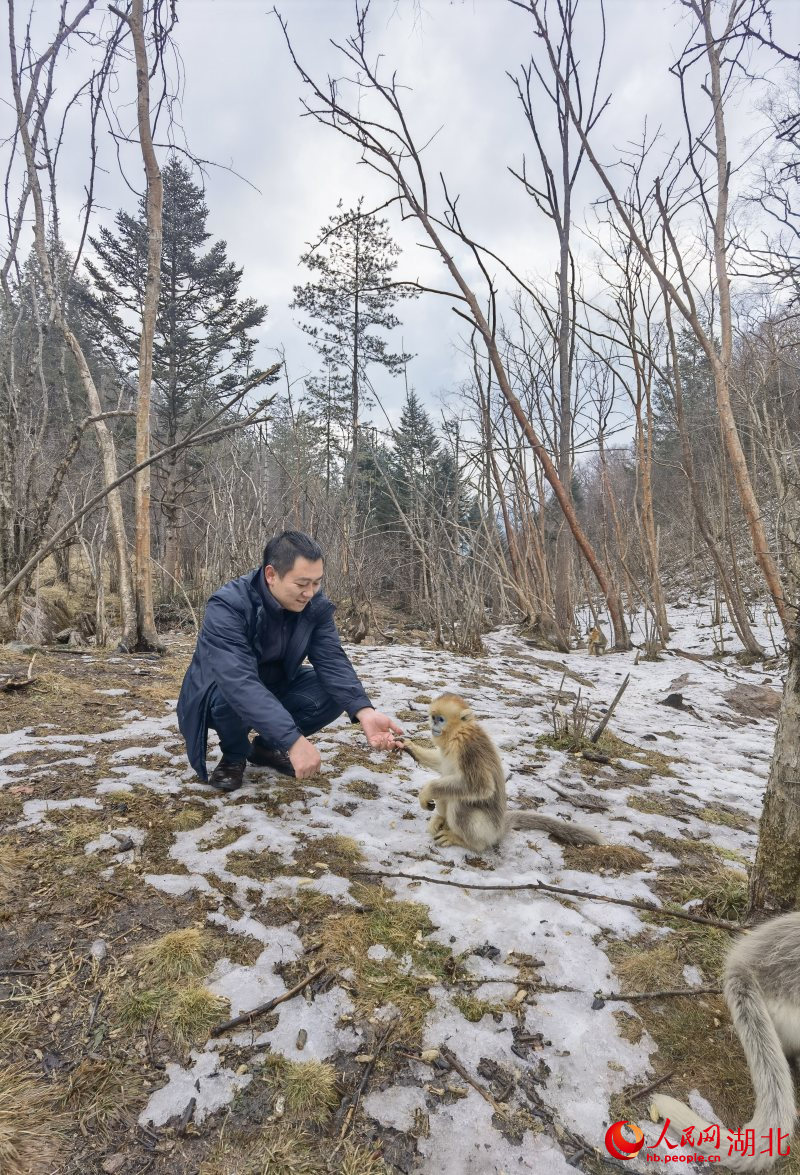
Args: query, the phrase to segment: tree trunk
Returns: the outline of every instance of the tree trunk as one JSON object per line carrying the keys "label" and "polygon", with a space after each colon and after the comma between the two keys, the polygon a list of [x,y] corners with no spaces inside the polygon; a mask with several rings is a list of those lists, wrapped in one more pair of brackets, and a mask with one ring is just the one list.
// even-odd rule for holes
{"label": "tree trunk", "polygon": [[659,543],[655,520],[652,489],[653,447],[653,423],[650,381],[645,382],[646,438],[642,434],[640,446],[642,517],[643,531],[646,538],[647,560],[651,584],[656,622],[661,644],[666,647],[670,632],[666,603],[660,576]]}
{"label": "tree trunk", "polygon": [[669,300],[665,298],[665,309],[673,380],[672,389],[675,402],[676,416],[682,451],[683,470],[688,482],[693,510],[698,528],[715,564],[731,610],[732,622],[747,652],[756,657],[764,657],[764,650],[752,631],[740,593],[732,583],[721,551],[713,535],[703,502],[700,487],[695,476],[693,454],[684,409],[681,373],[670,309]]}
{"label": "tree trunk", "polygon": [[[144,32],[144,0],[133,0],[129,21],[134,45],[136,65],[138,129],[147,180],[146,204],[148,237],[148,260],[139,355],[139,374],[136,427],[136,465],[146,461],[150,455],[150,414],[154,335],[159,300],[162,240],[163,182],[154,149],[150,124],[148,64]],[[151,472],[148,466],[135,475],[135,565],[137,624],[138,629],[136,647],[139,651],[162,650],[155,626],[152,582],[150,505],[151,495]]]}
{"label": "tree trunk", "polygon": [[[42,58],[34,71],[28,102],[23,105],[17,60],[12,5],[10,9],[9,41],[12,69],[12,81],[19,131],[25,158],[27,176],[34,205],[34,244],[40,271],[48,300],[50,312],[72,355],[93,416],[98,418],[94,425],[102,462],[105,485],[117,481],[118,473],[114,440],[105,420],[99,394],[79,342],[64,317],[62,294],[56,287],[46,246],[47,221],[29,122],[35,97],[39,97],[37,117],[41,124],[50,95],[39,96],[36,90]],[[118,573],[122,631],[120,647],[126,649],[131,647],[136,637],[136,613],[120,490],[114,489],[108,493],[108,509]]]}
{"label": "tree trunk", "polygon": [[759,829],[759,843],[750,885],[750,911],[778,913],[800,907],[800,855],[798,851],[796,831],[800,826],[800,647],[793,645],[790,651],[788,674],[780,710],[775,745]]}
{"label": "tree trunk", "polygon": [[[560,234],[559,309],[558,353],[559,376],[558,476],[567,499],[572,507],[572,401],[571,396],[573,333],[570,309],[570,255],[569,238],[571,223],[571,189],[569,177],[568,140],[565,127],[562,136],[563,195],[564,205]],[[573,542],[568,525],[558,527],[556,543],[554,599],[556,624],[564,651],[569,651],[569,640],[574,624],[574,612],[572,600]]]}
{"label": "tree trunk", "polygon": [[179,594],[179,584],[182,578],[180,550],[181,546],[181,508],[176,504],[169,506],[162,504],[165,520],[165,536],[164,567],[167,577],[167,582],[163,588],[168,596]]}

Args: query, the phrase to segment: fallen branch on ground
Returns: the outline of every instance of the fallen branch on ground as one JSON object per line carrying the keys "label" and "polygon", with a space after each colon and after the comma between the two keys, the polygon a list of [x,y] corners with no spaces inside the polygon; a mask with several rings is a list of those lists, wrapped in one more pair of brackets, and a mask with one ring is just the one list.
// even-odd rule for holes
{"label": "fallen branch on ground", "polygon": [[267,1013],[280,1004],[292,998],[325,972],[327,967],[322,966],[307,976],[292,988],[267,1002],[222,1024],[211,1029],[210,1036],[217,1037],[237,1026],[247,1023],[256,1017]]}
{"label": "fallen branch on ground", "polygon": [[[375,1048],[370,1061],[366,1065],[365,1070],[355,1094],[345,1116],[339,1135],[340,1145],[348,1133],[359,1104],[372,1073],[375,1064],[396,1024],[396,1020],[392,1019],[380,1040]],[[338,1145],[334,1152],[334,1156],[339,1149]]]}
{"label": "fallen branch on ground", "polygon": [[0,679],[0,692],[23,689],[38,681],[38,677],[33,677],[32,674],[33,665],[38,654],[34,653],[28,666],[27,673],[24,678],[20,677],[6,676]]}
{"label": "fallen branch on ground", "polygon": [[662,917],[691,921],[699,924],[739,933],[750,928],[750,923],[735,923],[720,919],[706,918],[683,911],[667,909],[643,900],[618,898],[584,891],[551,885],[540,881],[520,884],[496,884],[482,885],[402,872],[393,873],[366,870],[352,872],[351,876],[368,876],[386,879],[405,879],[472,890],[522,892],[538,891],[621,905],[644,911]]}
{"label": "fallen branch on ground", "polygon": [[704,995],[722,995],[722,989],[717,987],[696,987],[690,988],[625,994],[619,993],[604,994],[598,992],[595,998],[606,1002],[617,1001],[621,1002],[685,996]]}
{"label": "fallen branch on ground", "polygon": [[650,1093],[673,1077],[676,1070],[672,1070],[661,1077],[656,1079],[648,1085],[628,1096],[628,1100],[636,1100]]}
{"label": "fallen branch on ground", "polygon": [[462,1079],[478,1092],[482,1098],[490,1104],[496,1113],[503,1115],[508,1111],[502,1104],[495,1100],[493,1096],[471,1076],[447,1046],[441,1045],[440,1050],[441,1056]]}

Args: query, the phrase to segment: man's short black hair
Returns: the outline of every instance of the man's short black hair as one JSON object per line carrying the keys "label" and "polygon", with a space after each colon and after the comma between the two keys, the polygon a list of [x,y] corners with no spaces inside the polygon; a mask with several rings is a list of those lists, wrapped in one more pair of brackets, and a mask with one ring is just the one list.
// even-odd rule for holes
{"label": "man's short black hair", "polygon": [[263,552],[263,566],[272,566],[278,576],[282,577],[292,569],[297,558],[303,557],[310,561],[324,560],[323,550],[316,541],[303,532],[291,530],[285,531],[269,540]]}

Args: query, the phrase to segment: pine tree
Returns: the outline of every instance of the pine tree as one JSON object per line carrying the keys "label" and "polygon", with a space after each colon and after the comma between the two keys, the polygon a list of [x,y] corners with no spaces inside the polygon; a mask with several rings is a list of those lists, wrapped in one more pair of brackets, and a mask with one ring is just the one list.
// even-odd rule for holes
{"label": "pine tree", "polygon": [[346,487],[352,490],[357,478],[361,413],[369,399],[367,377],[368,368],[379,366],[394,376],[400,373],[411,356],[390,352],[380,332],[390,332],[400,324],[393,308],[402,297],[416,296],[411,288],[391,284],[400,249],[391,238],[387,221],[363,210],[363,197],[353,209],[345,210],[340,200],[336,214],[330,217],[316,244],[300,257],[311,272],[313,280],[295,288],[292,308],[302,311],[310,321],[301,324],[327,368],[325,380],[344,390],[345,383],[348,391],[349,427]]}
{"label": "pine tree", "polygon": [[[260,372],[251,368],[257,339],[253,332],[263,323],[268,309],[251,298],[238,298],[243,270],[228,260],[225,240],[209,245],[208,212],[201,188],[192,181],[190,170],[173,156],[163,170],[164,192],[161,285],[154,348],[153,375],[154,432],[159,446],[172,445],[213,411],[247,376],[248,384],[257,383]],[[136,370],[146,269],[147,234],[143,199],[135,217],[121,210],[115,217],[115,231],[104,228],[90,240],[97,259],[86,263],[95,287],[90,307],[103,333],[107,351],[130,373]],[[180,578],[180,547],[185,498],[202,467],[201,456],[187,449],[158,468],[158,499],[165,521],[165,566],[171,579]]]}
{"label": "pine tree", "polygon": [[349,421],[347,377],[328,363],[324,372],[319,376],[308,377],[305,381],[306,387],[303,406],[317,426],[324,443],[325,489],[326,497],[330,497],[334,485],[337,481],[346,461],[348,427]]}
{"label": "pine tree", "polygon": [[428,504],[432,504],[437,495],[438,476],[441,470],[440,445],[432,422],[413,389],[408,389],[399,425],[395,433],[392,466],[398,501],[404,512],[416,514]]}
{"label": "pine tree", "polygon": [[[693,446],[701,460],[709,460],[716,448],[718,440],[718,428],[713,377],[708,359],[692,332],[686,328],[677,333],[677,346],[684,414],[692,437]],[[659,381],[655,384],[653,402],[653,444],[655,458],[663,465],[681,465],[681,444],[677,423],[673,388]]]}

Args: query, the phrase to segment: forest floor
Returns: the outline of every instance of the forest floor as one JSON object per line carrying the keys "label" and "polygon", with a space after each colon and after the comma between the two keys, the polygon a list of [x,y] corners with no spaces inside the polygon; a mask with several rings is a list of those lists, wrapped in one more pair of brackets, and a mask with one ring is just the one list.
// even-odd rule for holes
{"label": "forest floor", "polygon": [[[603,1146],[608,1124],[625,1117],[638,1122],[651,1149],[662,1131],[646,1119],[650,1083],[737,1128],[750,1116],[751,1084],[723,1001],[714,994],[731,931],[669,917],[670,908],[734,922],[743,916],[784,666],[779,659],[747,667],[731,653],[715,654],[707,609],[691,604],[672,612],[679,627],[661,658],[545,654],[506,629],[487,636],[483,658],[397,645],[347,649],[373,700],[415,737],[425,737],[427,703],[447,688],[466,696],[502,751],[511,804],[588,824],[605,837],[604,847],[564,848],[542,833],[511,833],[498,850],[479,856],[433,846],[415,795],[430,775],[406,758],[371,751],[344,718],[315,738],[323,759],[322,775],[301,784],[252,767],[241,792],[223,796],[195,779],[174,722],[175,702],[193,641],[171,637],[167,657],[46,649],[37,654],[31,686],[0,694],[0,1167],[4,1173],[162,1175],[377,1175],[388,1172],[464,1175],[651,1169],[642,1157],[616,1165]],[[581,757],[575,737],[555,738],[553,718],[573,725],[573,706],[595,727],[628,672],[631,680],[599,744],[602,762]],[[272,1011],[215,1037],[213,1028],[290,990],[314,972],[315,979]],[[657,914],[591,898],[517,888],[536,883],[659,906]],[[26,676],[31,656],[0,645],[0,675]],[[677,989],[693,994],[629,1000],[605,998]],[[670,694],[682,694],[682,710],[664,704]]]}

